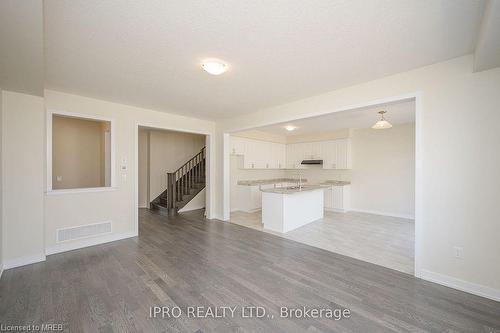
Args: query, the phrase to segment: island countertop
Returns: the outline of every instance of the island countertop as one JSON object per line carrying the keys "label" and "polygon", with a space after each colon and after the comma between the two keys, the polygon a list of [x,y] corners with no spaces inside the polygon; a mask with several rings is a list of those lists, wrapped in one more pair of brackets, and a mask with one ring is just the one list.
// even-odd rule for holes
{"label": "island countertop", "polygon": [[[272,179],[267,179],[247,180],[241,180],[237,182],[238,185],[251,186],[265,185],[269,184],[288,183],[295,183],[299,180],[298,179],[290,178],[276,178]],[[302,182],[307,182],[307,179],[302,179]]]}
{"label": "island countertop", "polygon": [[324,190],[325,188],[324,186],[316,185],[301,185],[303,186],[281,187],[275,188],[261,189],[262,192],[270,193],[283,194],[292,194],[305,192],[309,191],[320,190]]}
{"label": "island countertop", "polygon": [[331,180],[327,180],[319,184],[325,186],[346,186],[351,184],[351,182],[349,181]]}

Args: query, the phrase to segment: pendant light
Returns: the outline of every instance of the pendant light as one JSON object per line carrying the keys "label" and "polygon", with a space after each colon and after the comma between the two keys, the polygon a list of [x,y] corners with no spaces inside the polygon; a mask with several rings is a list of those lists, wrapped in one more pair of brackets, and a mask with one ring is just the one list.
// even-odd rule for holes
{"label": "pendant light", "polygon": [[372,129],[387,129],[392,127],[392,126],[386,119],[385,121],[384,114],[387,112],[385,111],[381,111],[377,112],[381,115],[381,119],[375,123],[372,127]]}

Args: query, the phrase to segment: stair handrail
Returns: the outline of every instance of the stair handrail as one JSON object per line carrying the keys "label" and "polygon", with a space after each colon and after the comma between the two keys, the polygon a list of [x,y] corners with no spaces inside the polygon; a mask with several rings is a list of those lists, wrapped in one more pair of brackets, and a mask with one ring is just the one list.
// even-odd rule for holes
{"label": "stair handrail", "polygon": [[173,209],[175,208],[178,197],[182,198],[183,193],[188,192],[194,182],[200,179],[205,174],[204,169],[205,153],[206,147],[203,147],[197,154],[173,172],[167,173],[167,192],[168,208]]}

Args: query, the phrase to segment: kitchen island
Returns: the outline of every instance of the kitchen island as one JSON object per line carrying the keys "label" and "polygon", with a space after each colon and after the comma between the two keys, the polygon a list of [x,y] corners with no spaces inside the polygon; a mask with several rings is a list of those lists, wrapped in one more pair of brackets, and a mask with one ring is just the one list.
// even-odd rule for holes
{"label": "kitchen island", "polygon": [[324,217],[324,192],[325,188],[321,186],[306,186],[298,186],[277,188],[261,189],[262,193],[262,218],[263,228],[275,232],[285,233]]}

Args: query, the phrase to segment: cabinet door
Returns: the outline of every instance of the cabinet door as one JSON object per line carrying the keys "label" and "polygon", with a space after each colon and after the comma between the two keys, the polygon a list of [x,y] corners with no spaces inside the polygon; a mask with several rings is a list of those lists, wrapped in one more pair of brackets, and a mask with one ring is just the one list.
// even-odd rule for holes
{"label": "cabinet door", "polygon": [[267,169],[268,168],[272,168],[272,144],[273,143],[269,142],[260,141],[259,144],[259,152],[258,150],[259,156],[259,168]]}
{"label": "cabinet door", "polygon": [[244,147],[243,146],[244,152],[244,168],[247,169],[251,169],[255,168],[256,151],[255,140],[246,139],[242,139]]}
{"label": "cabinet door", "polygon": [[322,159],[321,152],[321,142],[314,142],[309,145],[310,152],[310,156],[311,154],[312,159]]}
{"label": "cabinet door", "polygon": [[324,207],[327,208],[333,208],[333,187],[328,187],[324,192]]}
{"label": "cabinet door", "polygon": [[333,186],[333,208],[336,209],[342,210],[344,209],[343,196],[343,187],[341,186]]}
{"label": "cabinet door", "polygon": [[278,169],[285,168],[286,161],[285,160],[285,149],[286,149],[284,144],[276,143],[272,143],[272,152],[270,160],[270,167],[274,169]]}
{"label": "cabinet door", "polygon": [[287,161],[286,158],[286,144],[280,144],[280,153],[279,168],[283,169],[286,168]]}
{"label": "cabinet door", "polygon": [[336,141],[326,141],[322,143],[324,157],[323,166],[324,169],[337,169],[337,145]]}
{"label": "cabinet door", "polygon": [[294,144],[290,144],[286,145],[286,167],[291,169],[295,168],[296,150],[296,145]]}
{"label": "cabinet door", "polygon": [[235,136],[231,136],[230,139],[231,144],[230,147],[230,153],[232,154],[243,155],[244,153],[244,139]]}
{"label": "cabinet door", "polygon": [[262,202],[261,196],[262,198],[261,192],[259,186],[250,186],[251,188],[251,205],[250,210],[255,210],[261,208]]}
{"label": "cabinet door", "polygon": [[342,140],[337,140],[337,168],[340,169],[350,169],[351,167],[351,146],[350,139],[340,139]]}

